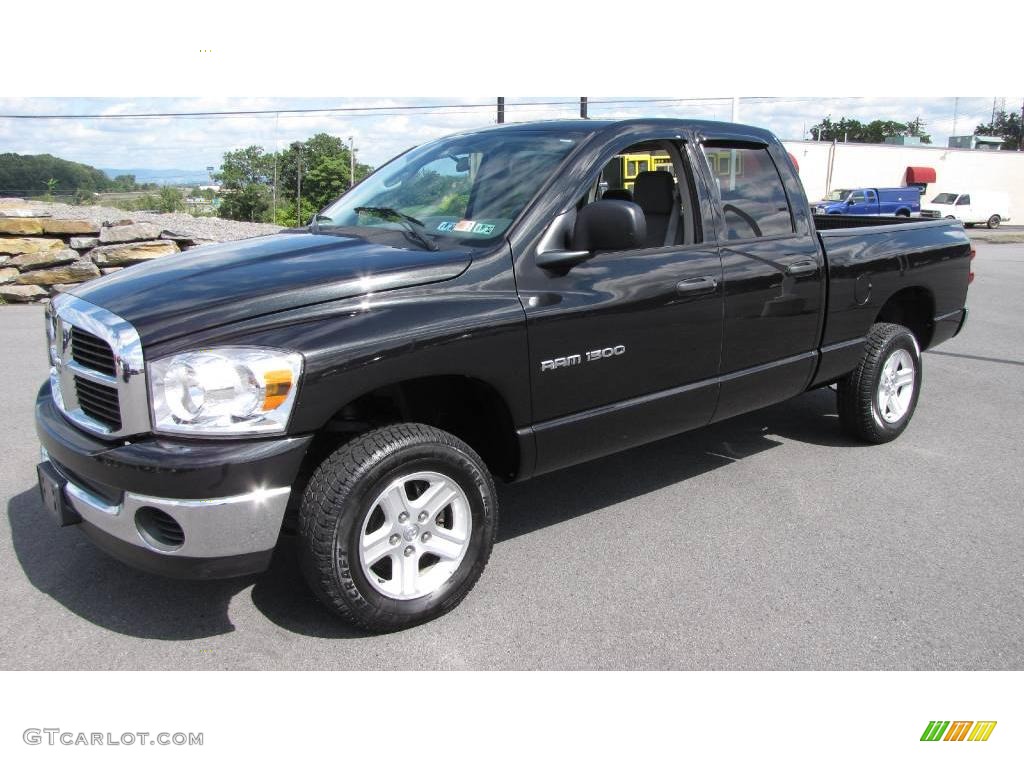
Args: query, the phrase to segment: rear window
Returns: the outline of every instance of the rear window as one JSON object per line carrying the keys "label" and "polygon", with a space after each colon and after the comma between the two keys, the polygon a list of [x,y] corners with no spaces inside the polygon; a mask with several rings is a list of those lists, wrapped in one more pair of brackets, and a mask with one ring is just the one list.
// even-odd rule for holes
{"label": "rear window", "polygon": [[712,173],[720,192],[727,240],[737,240],[790,234],[794,232],[793,220],[781,177],[766,148],[734,145],[724,142],[710,142],[703,147]]}

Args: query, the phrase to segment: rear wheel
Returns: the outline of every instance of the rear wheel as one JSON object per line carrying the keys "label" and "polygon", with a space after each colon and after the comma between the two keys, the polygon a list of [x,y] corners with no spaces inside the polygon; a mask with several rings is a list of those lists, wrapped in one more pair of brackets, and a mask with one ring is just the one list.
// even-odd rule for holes
{"label": "rear wheel", "polygon": [[300,511],[301,559],[306,580],[322,602],[339,616],[370,631],[393,631],[436,618],[455,607],[473,587],[487,563],[497,531],[497,501],[493,481],[481,459],[469,446],[449,433],[420,424],[398,424],[368,432],[337,450],[317,468],[306,489]]}
{"label": "rear wheel", "polygon": [[837,383],[837,400],[840,423],[849,434],[871,443],[885,443],[898,437],[908,425],[916,408],[922,377],[920,350],[917,341],[909,329],[896,324],[880,323],[873,326],[869,335],[862,360],[856,369]]}
{"label": "rear wheel", "polygon": [[987,223],[987,227],[991,229],[997,228],[1001,222],[1001,217],[998,215],[993,215],[988,219]]}

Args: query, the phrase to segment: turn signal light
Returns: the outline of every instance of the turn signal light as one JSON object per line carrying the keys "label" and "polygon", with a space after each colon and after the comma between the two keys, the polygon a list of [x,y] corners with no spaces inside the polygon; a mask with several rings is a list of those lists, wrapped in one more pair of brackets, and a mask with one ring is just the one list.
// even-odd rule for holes
{"label": "turn signal light", "polygon": [[[975,274],[973,269],[969,271],[968,280],[969,285],[974,282]],[[972,263],[976,256],[976,250],[972,247],[970,250],[970,254],[969,259]]]}
{"label": "turn signal light", "polygon": [[283,369],[264,372],[265,397],[262,410],[267,411],[275,409],[285,401],[291,388],[292,382],[292,371]]}

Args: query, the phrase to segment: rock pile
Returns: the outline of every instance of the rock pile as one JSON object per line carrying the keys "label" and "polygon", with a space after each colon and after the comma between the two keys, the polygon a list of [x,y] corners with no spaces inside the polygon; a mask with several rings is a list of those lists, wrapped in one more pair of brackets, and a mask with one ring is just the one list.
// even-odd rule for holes
{"label": "rock pile", "polygon": [[153,223],[125,220],[100,222],[84,219],[58,219],[33,208],[25,200],[0,198],[0,299],[7,303],[21,303],[42,300],[71,286],[136,264],[191,248],[209,241],[173,233]]}

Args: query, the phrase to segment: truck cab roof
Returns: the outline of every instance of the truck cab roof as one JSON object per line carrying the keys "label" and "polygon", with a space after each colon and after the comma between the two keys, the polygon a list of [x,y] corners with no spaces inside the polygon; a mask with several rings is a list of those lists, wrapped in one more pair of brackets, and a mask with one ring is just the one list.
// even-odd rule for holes
{"label": "truck cab roof", "polygon": [[744,124],[704,120],[665,118],[634,118],[619,120],[599,120],[578,118],[554,120],[508,123],[465,131],[458,135],[467,135],[486,132],[504,132],[513,133],[534,131],[563,132],[567,135],[584,133],[590,135],[620,133],[627,129],[646,129],[687,130],[714,135],[721,134],[732,136],[742,135],[768,144],[777,140],[771,132],[761,128]]}

